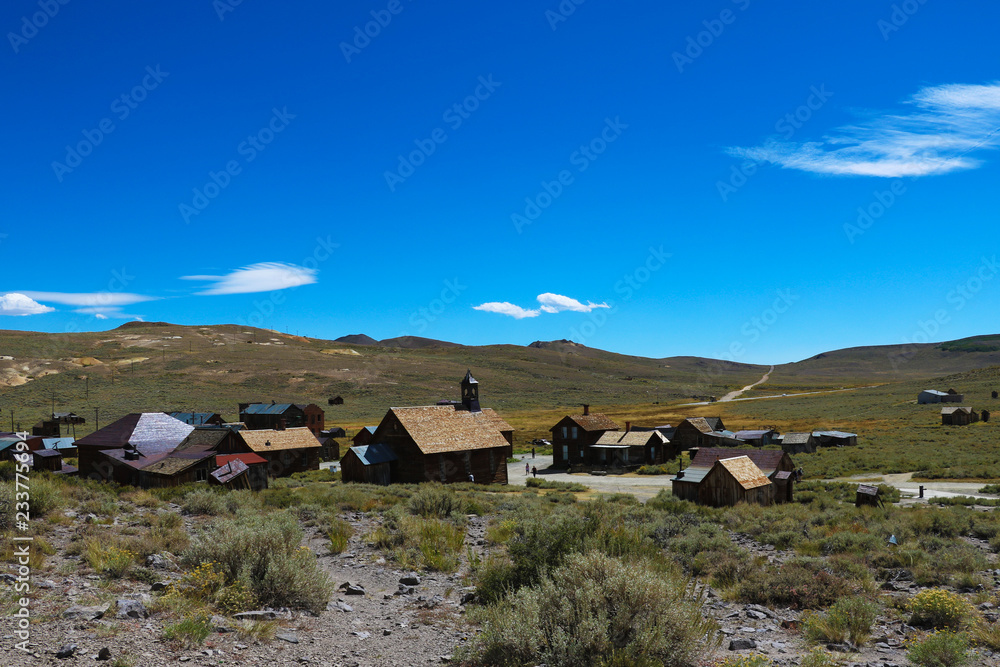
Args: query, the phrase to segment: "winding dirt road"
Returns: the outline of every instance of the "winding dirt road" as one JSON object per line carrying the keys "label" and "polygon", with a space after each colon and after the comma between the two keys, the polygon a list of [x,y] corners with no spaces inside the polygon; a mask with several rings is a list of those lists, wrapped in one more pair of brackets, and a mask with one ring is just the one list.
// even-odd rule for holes
{"label": "winding dirt road", "polygon": [[728,402],[736,399],[744,393],[767,381],[774,369],[774,365],[771,365],[768,372],[758,381],[735,391],[730,392],[722,397],[718,402]]}

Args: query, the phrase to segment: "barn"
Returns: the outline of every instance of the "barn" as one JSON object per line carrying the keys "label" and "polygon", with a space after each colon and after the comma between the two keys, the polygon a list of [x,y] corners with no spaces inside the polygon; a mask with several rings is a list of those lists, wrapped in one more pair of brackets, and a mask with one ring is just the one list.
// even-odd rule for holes
{"label": "barn", "polygon": [[627,469],[647,465],[656,465],[664,463],[669,459],[676,457],[676,452],[672,449],[670,441],[659,431],[637,431],[629,430],[624,433],[617,431],[606,431],[595,443],[587,448],[587,465]]}
{"label": "barn", "polygon": [[811,432],[788,432],[781,438],[780,443],[783,451],[789,454],[808,453],[815,453],[816,449],[816,442]]}
{"label": "barn", "polygon": [[957,393],[954,389],[950,389],[946,392],[935,390],[923,390],[918,396],[918,404],[929,404],[947,402],[962,402],[964,399],[964,395]]}
{"label": "barn", "polygon": [[350,447],[341,462],[342,480],[346,482],[354,482],[387,485],[392,482],[392,468],[398,460],[395,454],[387,445],[379,444],[371,444]]}
{"label": "barn", "polygon": [[976,411],[969,407],[946,407],[941,409],[941,413],[942,425],[967,425],[980,421],[980,416]]}
{"label": "barn", "polygon": [[288,476],[296,472],[303,472],[311,470],[319,470],[321,445],[319,441],[308,427],[299,427],[280,430],[243,430],[238,432],[252,451],[268,461],[268,475],[272,477],[281,477]]}
{"label": "barn", "polygon": [[749,445],[760,447],[776,443],[776,439],[778,432],[772,429],[758,429],[754,430],[741,430],[734,433],[733,437]]}
{"label": "barn", "polygon": [[671,441],[681,451],[696,447],[713,446],[707,440],[705,436],[714,433],[720,433],[726,430],[721,417],[694,417],[683,420],[676,428]]}

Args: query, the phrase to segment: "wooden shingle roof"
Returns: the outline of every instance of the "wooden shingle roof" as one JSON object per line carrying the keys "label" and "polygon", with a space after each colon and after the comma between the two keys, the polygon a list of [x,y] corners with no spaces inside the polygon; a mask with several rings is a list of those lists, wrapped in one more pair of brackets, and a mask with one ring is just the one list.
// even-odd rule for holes
{"label": "wooden shingle roof", "polygon": [[709,448],[701,448],[690,463],[691,467],[710,468],[717,460],[744,456],[749,458],[757,468],[768,473],[772,472],[777,469],[782,460],[787,454],[781,450],[751,449]]}
{"label": "wooden shingle roof", "polygon": [[457,410],[451,406],[438,406],[405,407],[389,408],[391,412],[413,440],[422,453],[426,454],[483,449],[510,446],[500,431],[504,426],[507,431],[513,429],[491,409],[484,409],[479,412],[471,412],[464,410]]}
{"label": "wooden shingle roof", "polygon": [[321,444],[307,427],[297,427],[283,430],[241,430],[240,434],[249,447],[255,452],[260,453],[271,451],[312,448],[319,448]]}
{"label": "wooden shingle roof", "polygon": [[586,431],[607,430],[616,430],[620,428],[613,420],[603,413],[591,413],[587,415],[575,415],[570,417],[579,427]]}
{"label": "wooden shingle roof", "polygon": [[636,447],[645,446],[651,442],[655,445],[667,444],[670,441],[658,431],[630,431],[626,433],[615,431],[608,431],[601,436],[595,444],[600,445],[611,445],[634,446]]}
{"label": "wooden shingle roof", "polygon": [[723,466],[744,489],[748,490],[771,484],[771,483],[759,468],[746,456],[739,456],[739,457],[720,459],[716,464]]}

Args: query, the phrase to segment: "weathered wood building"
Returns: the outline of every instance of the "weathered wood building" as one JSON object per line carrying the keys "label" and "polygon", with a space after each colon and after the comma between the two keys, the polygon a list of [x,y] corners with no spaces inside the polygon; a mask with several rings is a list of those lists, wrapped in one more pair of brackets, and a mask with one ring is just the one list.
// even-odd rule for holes
{"label": "weathered wood building", "polygon": [[252,452],[267,460],[268,475],[272,477],[285,477],[297,472],[302,472],[319,469],[321,444],[309,428],[299,427],[276,430],[243,430],[238,432]]}
{"label": "weathered wood building", "polygon": [[314,404],[295,404],[285,403],[279,404],[273,403],[239,403],[240,420],[248,430],[264,430],[289,429],[303,427],[308,428],[317,438],[325,427],[325,412],[318,406]]}
{"label": "weathered wood building", "polygon": [[356,482],[383,485],[391,484],[393,477],[393,468],[399,459],[388,445],[380,444],[369,444],[350,447],[341,462],[342,480],[346,482]]}
{"label": "weathered wood building", "polygon": [[750,459],[763,476],[772,483],[771,502],[792,502],[794,493],[794,484],[801,476],[795,467],[791,458],[786,452],[779,450],[715,448],[699,448],[693,455],[690,466],[675,477],[672,481],[672,489],[675,496],[695,502],[701,502],[704,485],[709,473],[718,461],[744,456]]}
{"label": "weathered wood building", "polygon": [[776,439],[779,434],[776,430],[770,429],[757,429],[755,430],[744,430],[736,431],[732,436],[746,444],[758,447],[762,447],[767,445],[776,444]]}
{"label": "weathered wood building", "polygon": [[600,413],[590,413],[589,405],[584,404],[583,414],[564,417],[551,428],[553,448],[553,466],[559,467],[575,464],[583,464],[587,462],[588,454],[588,448],[593,445],[607,432],[621,430],[615,422],[605,415]]}
{"label": "weathered wood building", "polygon": [[378,426],[366,426],[361,429],[358,432],[352,439],[353,446],[363,446],[368,444],[371,442],[371,438]]}
{"label": "weathered wood building", "polygon": [[882,507],[884,503],[881,494],[881,489],[876,485],[859,484],[856,493],[856,499],[855,503],[856,507],[868,506],[877,507]]}
{"label": "weathered wood building", "polygon": [[961,403],[964,399],[964,395],[957,393],[954,389],[950,389],[946,392],[935,390],[922,390],[918,396],[918,404],[928,404],[950,402],[954,402]]}
{"label": "weathered wood building", "polygon": [[957,406],[955,407],[946,407],[941,409],[941,415],[942,425],[967,425],[980,421],[980,415],[970,407]]}
{"label": "weathered wood building", "polygon": [[813,431],[812,436],[818,446],[857,446],[857,434],[853,433],[838,431]]}
{"label": "weathered wood building", "polygon": [[692,417],[684,420],[676,427],[671,442],[681,451],[697,447],[716,446],[704,436],[714,433],[720,433],[726,429],[720,417]]}
{"label": "weathered wood building", "polygon": [[661,432],[655,430],[647,431],[636,431],[630,430],[625,432],[615,431],[607,431],[593,444],[586,448],[586,464],[593,466],[604,466],[610,468],[632,469],[644,465],[655,465],[662,464],[677,455],[670,442]]}
{"label": "weathered wood building", "polygon": [[[700,504],[715,507],[732,506],[740,502],[768,505],[774,503],[774,485],[754,463],[746,456],[717,459],[707,471],[697,486],[695,498],[689,498]],[[674,495],[680,496],[675,485]]]}
{"label": "weathered wood building", "polygon": [[780,442],[783,451],[789,454],[808,453],[815,453],[817,443],[811,432],[790,432],[783,435]]}

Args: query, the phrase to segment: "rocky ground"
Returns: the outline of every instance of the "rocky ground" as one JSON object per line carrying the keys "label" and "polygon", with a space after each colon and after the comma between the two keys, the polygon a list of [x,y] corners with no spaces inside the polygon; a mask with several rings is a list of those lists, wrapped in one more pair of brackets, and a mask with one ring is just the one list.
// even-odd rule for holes
{"label": "rocky ground", "polygon": [[[170,621],[160,614],[146,615],[159,587],[180,577],[168,553],[150,563],[163,581],[152,585],[123,580],[108,582],[91,573],[77,558],[65,555],[65,548],[85,517],[73,516],[68,524],[55,526],[49,539],[56,552],[33,579],[30,654],[13,649],[15,621],[8,610],[0,624],[4,648],[0,665],[132,665],[148,667],[186,663],[192,665],[300,665],[389,667],[449,663],[454,650],[476,630],[465,620],[473,592],[466,565],[456,574],[416,573],[399,570],[377,550],[367,545],[362,538],[378,526],[378,517],[349,511],[341,516],[355,528],[345,553],[330,554],[327,539],[311,531],[305,541],[338,587],[338,593],[320,616],[285,610],[261,610],[255,617],[274,620],[277,625],[273,638],[261,640],[241,634],[239,619],[215,617],[215,630],[203,644],[188,648],[162,638],[163,627]],[[800,633],[801,614],[797,611],[731,603],[710,589],[703,612],[720,622],[722,642],[714,656],[766,654],[778,665],[797,665],[812,647]],[[907,666],[904,642],[919,632],[898,620],[887,619],[875,626],[872,640],[859,650],[848,646],[832,647],[844,665]],[[486,517],[468,516],[466,546],[471,553],[485,554]],[[733,540],[756,556],[780,562],[794,555],[734,534]],[[912,582],[900,581],[889,585],[888,595],[911,595],[917,590]],[[973,665],[1000,665],[1000,658],[983,650],[974,657]],[[4,577],[5,600],[11,599],[11,568]],[[175,504],[159,511],[180,512]],[[985,614],[992,613],[990,603],[984,603]],[[115,662],[130,656],[132,662]],[[189,527],[196,520],[184,518]]]}

